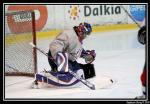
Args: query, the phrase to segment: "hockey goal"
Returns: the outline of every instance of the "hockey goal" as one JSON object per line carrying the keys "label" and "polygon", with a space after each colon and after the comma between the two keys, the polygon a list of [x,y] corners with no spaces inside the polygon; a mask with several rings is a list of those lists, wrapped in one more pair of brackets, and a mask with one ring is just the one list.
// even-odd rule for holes
{"label": "hockey goal", "polygon": [[5,33],[4,31],[5,39],[5,75],[25,76],[34,76],[35,72],[36,74],[37,66],[37,61],[36,50],[29,45],[30,42],[34,42],[32,43],[36,44],[36,38],[35,19],[35,15],[34,11],[13,11],[15,12],[11,12],[5,13],[5,29],[4,27]]}

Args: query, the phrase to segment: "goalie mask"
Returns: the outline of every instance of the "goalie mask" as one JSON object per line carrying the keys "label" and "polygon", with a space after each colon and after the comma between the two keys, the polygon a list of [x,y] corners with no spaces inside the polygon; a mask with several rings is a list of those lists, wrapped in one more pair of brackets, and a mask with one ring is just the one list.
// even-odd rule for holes
{"label": "goalie mask", "polygon": [[89,36],[92,31],[92,28],[90,24],[85,22],[84,23],[80,23],[78,27],[78,31],[83,33],[83,35],[87,36],[88,34]]}

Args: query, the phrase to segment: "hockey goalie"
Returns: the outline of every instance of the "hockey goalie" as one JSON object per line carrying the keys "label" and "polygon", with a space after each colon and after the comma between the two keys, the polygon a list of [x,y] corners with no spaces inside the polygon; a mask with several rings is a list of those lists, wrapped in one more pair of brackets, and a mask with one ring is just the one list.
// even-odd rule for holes
{"label": "hockey goalie", "polygon": [[[72,86],[80,85],[80,81],[74,77],[73,76],[73,75],[69,73],[69,70],[71,70],[76,73],[79,77],[81,77],[85,79],[94,78],[92,77],[96,76],[94,66],[95,65],[91,63],[95,60],[96,55],[95,50],[84,50],[82,46],[83,42],[83,41],[87,36],[91,34],[92,30],[92,28],[90,24],[85,22],[83,23],[81,23],[77,26],[75,26],[71,29],[65,30],[58,35],[50,44],[49,46],[48,59],[49,65],[50,63],[51,70],[47,71],[46,70],[41,73],[39,73],[35,74],[34,88],[38,88],[39,83],[45,83],[49,85],[61,87]],[[86,64],[82,64],[77,62],[78,57],[79,58],[81,58],[85,59]]]}

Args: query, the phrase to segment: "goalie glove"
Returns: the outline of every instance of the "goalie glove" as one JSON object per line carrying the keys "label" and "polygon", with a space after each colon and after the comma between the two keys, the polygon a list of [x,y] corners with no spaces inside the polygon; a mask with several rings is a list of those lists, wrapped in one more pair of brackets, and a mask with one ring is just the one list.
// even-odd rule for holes
{"label": "goalie glove", "polygon": [[82,57],[86,60],[85,61],[87,64],[92,63],[95,59],[96,55],[95,50],[90,50],[92,51],[88,50],[84,51],[83,49]]}

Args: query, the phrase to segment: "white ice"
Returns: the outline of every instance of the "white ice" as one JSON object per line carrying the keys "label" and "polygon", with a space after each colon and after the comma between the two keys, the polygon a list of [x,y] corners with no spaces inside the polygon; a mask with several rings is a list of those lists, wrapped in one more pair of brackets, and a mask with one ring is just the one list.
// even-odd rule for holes
{"label": "white ice", "polygon": [[[138,29],[132,29],[134,30],[129,30],[115,31],[107,32],[95,33],[90,36],[85,40],[83,45],[85,49],[90,49],[90,50],[94,49],[96,52],[96,58],[94,62],[96,73],[96,77],[90,80],[91,82],[95,84],[97,89],[95,90],[91,90],[84,85],[79,86],[81,87],[71,88],[52,88],[46,87],[39,89],[30,89],[32,81],[33,83],[34,78],[22,77],[5,77],[4,95],[5,99],[13,98],[20,99],[40,99],[65,99],[63,98],[70,99],[75,99],[73,98],[82,99],[90,98],[93,99],[104,99],[104,98],[108,99],[112,98],[113,99],[127,99],[134,98],[142,94],[141,87],[140,76],[142,72],[145,61],[145,47],[139,43],[138,42],[137,37],[137,33]],[[38,52],[38,72],[42,71],[45,67],[46,70],[50,70],[49,63],[48,65],[47,57],[42,54],[43,53]],[[38,43],[37,45],[46,52],[48,52],[49,43],[51,42],[51,39],[38,39]],[[109,83],[109,79],[113,79],[115,82],[112,84]],[[79,58],[78,62],[83,62],[83,60]],[[106,85],[104,89],[103,85]]]}

